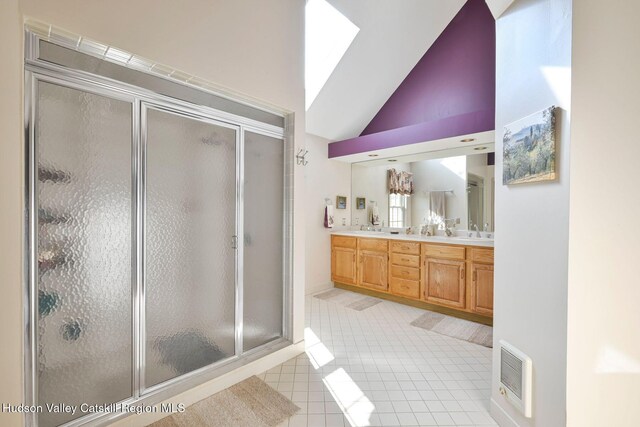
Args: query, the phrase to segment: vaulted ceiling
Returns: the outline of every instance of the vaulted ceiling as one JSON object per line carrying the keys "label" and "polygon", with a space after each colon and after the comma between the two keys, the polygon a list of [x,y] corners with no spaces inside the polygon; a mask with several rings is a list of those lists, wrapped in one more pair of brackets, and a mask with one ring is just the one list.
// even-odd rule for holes
{"label": "vaulted ceiling", "polygon": [[[335,141],[358,136],[422,57],[464,4],[466,0],[370,0],[326,0],[361,29],[305,115],[307,132]],[[500,16],[513,0],[486,0],[495,17]]]}

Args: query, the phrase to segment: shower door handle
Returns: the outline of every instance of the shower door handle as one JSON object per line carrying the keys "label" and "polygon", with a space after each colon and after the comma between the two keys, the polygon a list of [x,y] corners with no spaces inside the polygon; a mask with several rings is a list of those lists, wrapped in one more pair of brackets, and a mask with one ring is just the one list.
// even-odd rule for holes
{"label": "shower door handle", "polygon": [[237,235],[233,235],[232,238],[232,247],[233,249],[237,249],[238,247],[238,237]]}

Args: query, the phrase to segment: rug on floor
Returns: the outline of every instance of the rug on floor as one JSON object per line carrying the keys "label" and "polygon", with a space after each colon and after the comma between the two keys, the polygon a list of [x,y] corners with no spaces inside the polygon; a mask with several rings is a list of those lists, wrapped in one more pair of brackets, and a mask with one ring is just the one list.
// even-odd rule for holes
{"label": "rug on floor", "polygon": [[271,427],[276,426],[293,415],[300,410],[295,404],[255,376],[253,376],[231,387],[213,395],[190,406],[182,413],[175,413],[152,424],[151,427],[208,427],[212,426],[227,427]]}
{"label": "rug on floor", "polygon": [[492,327],[474,322],[449,316],[442,314],[428,311],[412,322],[411,325],[444,335],[478,344],[487,347],[492,348],[493,336]]}
{"label": "rug on floor", "polygon": [[333,289],[313,296],[319,299],[336,303],[357,311],[362,311],[375,305],[379,304],[383,300],[339,289]]}

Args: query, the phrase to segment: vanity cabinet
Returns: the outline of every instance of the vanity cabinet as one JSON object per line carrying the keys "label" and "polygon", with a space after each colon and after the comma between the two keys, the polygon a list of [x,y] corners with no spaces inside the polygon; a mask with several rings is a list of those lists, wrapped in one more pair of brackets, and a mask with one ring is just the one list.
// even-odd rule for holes
{"label": "vanity cabinet", "polygon": [[420,294],[420,244],[414,242],[390,241],[390,292],[393,294],[418,299]]}
{"label": "vanity cabinet", "polygon": [[354,237],[336,236],[332,236],[331,259],[331,277],[332,281],[342,283],[349,285],[356,285],[357,281],[357,268],[356,263],[357,249],[357,239]]}
{"label": "vanity cabinet", "polygon": [[464,246],[454,246],[427,244],[423,244],[422,249],[424,261],[423,263],[424,267],[422,284],[423,288],[421,296],[425,301],[452,307],[464,309],[466,305],[466,254],[467,248]]}
{"label": "vanity cabinet", "polygon": [[332,235],[332,280],[339,285],[352,286],[351,290],[364,292],[385,298],[490,324],[493,313],[493,248],[418,241]]}
{"label": "vanity cabinet", "polygon": [[471,286],[470,299],[470,309],[478,314],[493,315],[493,283],[494,281],[493,250],[474,248],[471,253],[470,258]]}
{"label": "vanity cabinet", "polygon": [[381,239],[358,239],[358,260],[357,285],[363,287],[381,291],[387,291],[388,287],[388,241]]}
{"label": "vanity cabinet", "polygon": [[424,265],[423,292],[422,297],[425,301],[440,304],[457,308],[465,308],[465,261],[451,260],[432,258],[426,257]]}

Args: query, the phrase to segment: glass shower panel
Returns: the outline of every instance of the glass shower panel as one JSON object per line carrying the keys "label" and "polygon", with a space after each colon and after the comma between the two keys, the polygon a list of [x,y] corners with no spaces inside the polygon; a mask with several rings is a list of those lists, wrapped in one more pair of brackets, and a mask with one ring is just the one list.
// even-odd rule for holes
{"label": "glass shower panel", "polygon": [[217,125],[174,113],[147,108],[146,164],[145,283],[146,313],[145,375],[144,384],[147,388],[229,357],[235,355],[235,250],[232,244],[236,229],[236,129]]}
{"label": "glass shower panel", "polygon": [[268,342],[283,335],[283,225],[284,212],[283,208],[284,186],[283,180],[284,170],[284,140],[249,132],[244,133],[244,236],[243,281],[244,285],[243,334],[243,349],[246,351]]}
{"label": "glass shower panel", "polygon": [[[38,405],[64,403],[69,405],[113,403],[132,396],[132,161],[132,103],[39,81],[37,88],[35,127],[35,196],[36,200],[35,225],[37,260],[35,268],[37,299],[36,318]],[[43,411],[39,416],[39,426],[56,426],[83,415]]]}

